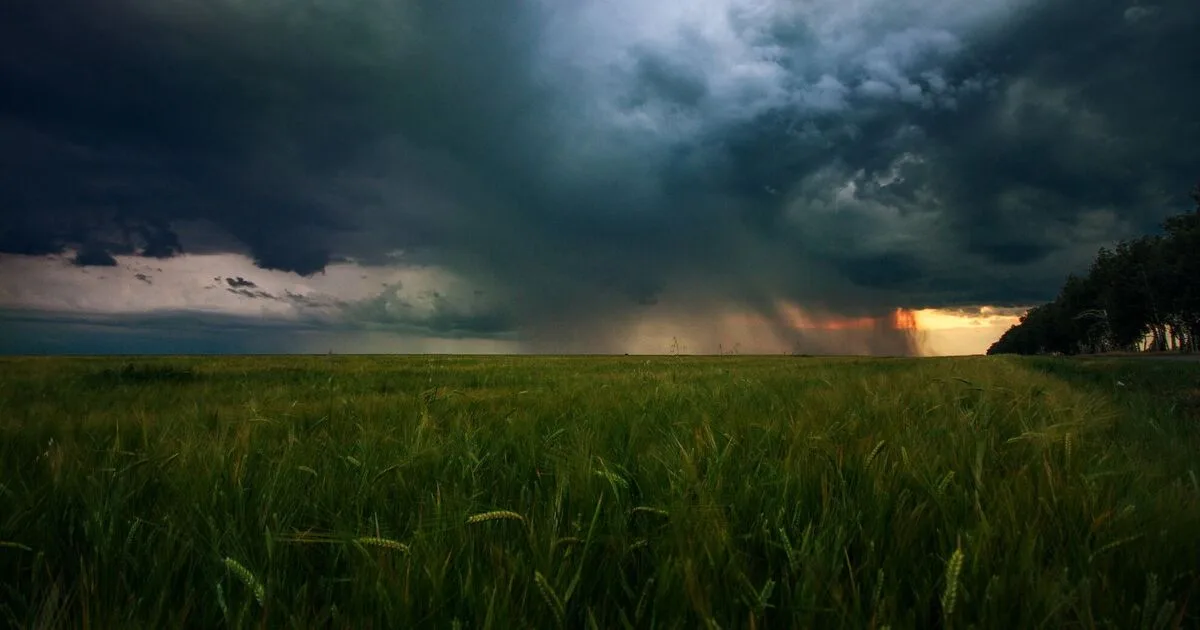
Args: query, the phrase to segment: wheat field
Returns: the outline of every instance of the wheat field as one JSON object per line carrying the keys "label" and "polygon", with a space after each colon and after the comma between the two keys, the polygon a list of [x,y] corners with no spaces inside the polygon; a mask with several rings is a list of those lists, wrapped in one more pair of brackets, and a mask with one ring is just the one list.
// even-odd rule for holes
{"label": "wheat field", "polygon": [[889,359],[766,357],[313,357],[0,358],[0,623],[28,628],[1200,628],[1200,364],[1110,359]]}

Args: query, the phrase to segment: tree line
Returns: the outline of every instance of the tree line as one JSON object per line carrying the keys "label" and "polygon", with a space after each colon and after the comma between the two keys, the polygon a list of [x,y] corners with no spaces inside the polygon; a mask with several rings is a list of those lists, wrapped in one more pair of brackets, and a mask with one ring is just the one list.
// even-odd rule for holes
{"label": "tree line", "polygon": [[987,354],[1073,354],[1118,351],[1168,351],[1195,352],[1200,350],[1200,184],[1191,195],[1197,206],[1194,211],[1167,218],[1161,225],[1163,233],[1120,242],[1113,248],[1101,248],[1086,275],[1069,275],[1055,300],[1030,310],[988,349]]}

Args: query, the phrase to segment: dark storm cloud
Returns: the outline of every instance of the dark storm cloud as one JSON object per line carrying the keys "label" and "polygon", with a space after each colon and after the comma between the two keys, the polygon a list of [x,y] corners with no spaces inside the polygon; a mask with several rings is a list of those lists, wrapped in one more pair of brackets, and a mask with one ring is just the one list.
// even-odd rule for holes
{"label": "dark storm cloud", "polygon": [[269,299],[274,300],[278,299],[276,296],[268,292],[259,290],[253,290],[245,288],[228,288],[226,289],[229,293],[254,299]]}
{"label": "dark storm cloud", "polygon": [[[281,292],[273,293],[262,288],[256,283],[239,276],[231,278],[224,278],[225,292],[245,298],[270,300],[280,302],[289,303],[297,307],[311,311],[333,308],[340,309],[348,308],[350,304],[333,296],[323,295],[307,295],[291,291],[286,289]],[[211,286],[206,288],[215,288]]]}
{"label": "dark storm cloud", "polygon": [[[337,258],[383,263],[398,248],[406,262],[444,265],[502,297],[491,311],[435,309],[431,329],[515,330],[594,339],[647,305],[671,298],[689,305],[727,301],[767,314],[778,297],[849,314],[879,314],[892,307],[1043,300],[1101,245],[1174,213],[1200,167],[1200,130],[1197,117],[1200,11],[1191,0],[1135,6],[1115,1],[1053,0],[1028,5],[999,0],[946,9],[935,3],[883,3],[831,35],[820,17],[782,10],[768,19],[729,9],[730,38],[664,27],[661,41],[622,43],[627,28],[583,28],[572,21],[585,2],[552,10],[527,2],[229,2],[18,2],[0,28],[0,251],[41,254],[72,246],[99,260],[126,251],[161,257],[184,251],[244,251],[262,267],[313,274]],[[385,296],[350,313],[373,322],[393,322],[405,307]],[[632,3],[650,22],[668,5]]]}
{"label": "dark storm cloud", "polygon": [[[815,248],[833,239],[839,247],[826,256],[854,281],[870,286],[890,286],[918,304],[950,304],[963,299],[989,302],[1042,301],[1051,295],[1066,273],[1087,264],[1096,247],[1123,236],[1153,230],[1162,217],[1186,209],[1185,193],[1200,170],[1200,121],[1193,112],[1200,99],[1200,85],[1182,78],[1200,73],[1200,42],[1188,34],[1200,30],[1200,9],[1192,2],[1164,2],[1129,19],[1124,2],[1083,3],[1061,0],[1031,8],[1006,27],[970,42],[965,51],[926,76],[924,96],[953,94],[953,101],[890,102],[882,111],[851,107],[831,118],[856,124],[827,155],[837,175],[857,181],[857,198],[843,202],[840,212],[813,212],[820,200],[832,205],[829,181],[796,187],[806,226],[800,230]],[[740,165],[751,165],[752,185],[772,186],[814,170],[821,161],[806,162],[802,152],[787,151],[791,163],[781,162],[765,141],[751,142]],[[901,225],[910,214],[937,208],[938,220],[921,232],[923,242],[898,243],[875,253],[862,245],[891,228],[875,211],[890,208]],[[907,151],[920,157],[920,162],[903,166],[901,182],[882,185],[872,181]],[[779,137],[777,122],[760,135]],[[971,273],[973,289],[957,274]],[[832,135],[817,127],[820,138]]]}
{"label": "dark storm cloud", "polygon": [[[1013,26],[1022,37],[988,42],[980,48],[981,62],[1006,75],[1000,98],[985,112],[993,124],[981,124],[978,111],[950,120],[941,133],[967,132],[958,143],[947,142],[949,150],[977,149],[959,152],[963,188],[981,187],[985,199],[1005,190],[1021,187],[1085,205],[1111,204],[1124,208],[1146,199],[1146,190],[1173,188],[1168,195],[1181,200],[1190,177],[1195,175],[1197,152],[1193,141],[1200,127],[1191,107],[1197,93],[1194,83],[1180,80],[1200,69],[1195,38],[1187,37],[1200,23],[1200,12],[1192,2],[1169,2],[1154,8],[1155,21],[1132,26],[1121,19],[1123,2],[1102,2],[1084,7],[1063,1],[1048,3],[1042,10]],[[1046,204],[1049,211],[1072,215],[1070,204]]]}
{"label": "dark storm cloud", "polygon": [[652,51],[648,51],[638,59],[635,85],[625,105],[632,108],[640,107],[654,101],[660,101],[685,107],[696,107],[708,92],[704,76],[689,67],[677,64],[672,60]]}
{"label": "dark storm cloud", "polygon": [[72,262],[78,266],[101,266],[114,267],[118,264],[116,260],[113,256],[103,249],[98,249],[90,247],[84,247],[75,256]]}
{"label": "dark storm cloud", "polygon": [[225,283],[231,288],[257,288],[257,284],[240,276],[233,278],[225,278]]}

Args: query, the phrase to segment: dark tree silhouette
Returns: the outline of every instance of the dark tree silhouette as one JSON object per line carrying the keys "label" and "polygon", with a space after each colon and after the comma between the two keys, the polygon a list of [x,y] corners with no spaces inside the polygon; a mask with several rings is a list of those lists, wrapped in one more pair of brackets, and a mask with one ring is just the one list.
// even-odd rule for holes
{"label": "dark tree silhouette", "polygon": [[1095,353],[1118,350],[1134,350],[1195,352],[1200,350],[1200,187],[1199,183],[1190,194],[1196,205],[1195,211],[1167,218],[1162,225],[1163,233],[1120,242],[1113,249],[1101,248],[1085,276],[1069,275],[1054,301],[1033,308],[988,349],[988,354]]}

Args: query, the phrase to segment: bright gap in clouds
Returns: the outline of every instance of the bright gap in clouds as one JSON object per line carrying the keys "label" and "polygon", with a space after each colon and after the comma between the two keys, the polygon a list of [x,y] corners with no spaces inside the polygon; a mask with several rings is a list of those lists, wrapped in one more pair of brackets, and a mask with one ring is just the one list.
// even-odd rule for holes
{"label": "bright gap in clouds", "polygon": [[923,334],[923,354],[927,356],[944,356],[982,354],[1010,327],[1017,324],[1025,308],[1001,308],[982,306],[975,312],[968,312],[964,309],[923,309],[914,312],[917,327]]}

